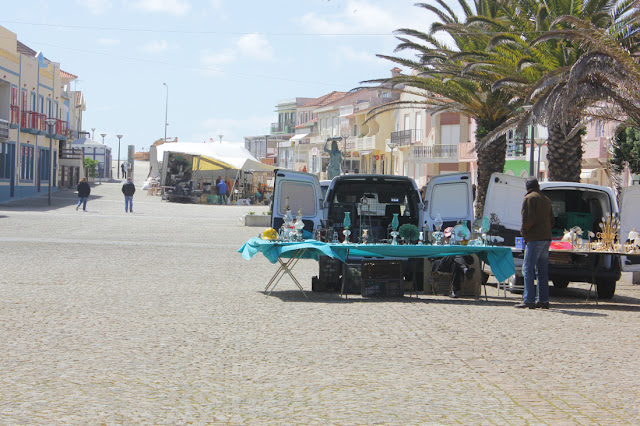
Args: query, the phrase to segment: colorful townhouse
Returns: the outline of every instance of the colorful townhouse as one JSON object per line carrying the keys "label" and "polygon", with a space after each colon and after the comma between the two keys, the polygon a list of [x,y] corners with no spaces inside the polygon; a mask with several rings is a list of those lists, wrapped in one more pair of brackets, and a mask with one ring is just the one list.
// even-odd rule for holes
{"label": "colorful townhouse", "polygon": [[[48,193],[50,187],[52,192],[57,191],[59,171],[59,153],[69,137],[69,122],[70,112],[69,93],[63,93],[64,78],[59,64],[46,59],[41,52],[37,52],[17,40],[16,34],[0,26],[0,202]],[[72,164],[78,164],[78,159],[71,159]]]}

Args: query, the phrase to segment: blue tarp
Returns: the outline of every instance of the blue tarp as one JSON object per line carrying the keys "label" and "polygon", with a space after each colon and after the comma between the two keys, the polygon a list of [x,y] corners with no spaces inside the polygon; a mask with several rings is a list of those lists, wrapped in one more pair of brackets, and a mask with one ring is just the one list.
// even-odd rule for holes
{"label": "blue tarp", "polygon": [[455,245],[447,246],[418,245],[360,244],[337,244],[320,242],[315,240],[294,243],[269,241],[253,237],[238,250],[247,261],[260,252],[272,263],[276,263],[279,257],[286,258],[290,257],[300,250],[306,249],[300,258],[308,258],[317,259],[321,256],[328,256],[345,262],[348,256],[353,257],[415,258],[434,258],[455,255],[462,255],[477,254],[479,258],[490,266],[493,273],[498,281],[503,282],[515,273],[512,253],[509,247],[459,246]]}

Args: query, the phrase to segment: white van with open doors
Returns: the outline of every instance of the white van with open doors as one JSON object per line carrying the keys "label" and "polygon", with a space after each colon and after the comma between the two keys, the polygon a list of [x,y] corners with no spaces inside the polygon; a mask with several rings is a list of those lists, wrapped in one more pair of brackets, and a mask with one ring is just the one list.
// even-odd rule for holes
{"label": "white van with open doors", "polygon": [[[614,192],[608,187],[572,182],[544,182],[540,184],[541,190],[551,201],[555,219],[553,230],[554,238],[561,238],[565,231],[575,226],[581,226],[585,240],[589,231],[597,234],[602,218],[612,214],[619,214]],[[620,255],[596,254],[592,256],[582,256],[564,252],[549,254],[549,278],[555,287],[564,288],[571,282],[591,282],[592,265],[596,265],[595,274],[599,298],[612,298],[615,292],[616,282],[620,279],[622,270],[640,270],[640,266],[632,264],[630,260],[621,265]],[[522,202],[526,194],[525,179],[505,174],[494,173],[491,178],[487,193],[484,215],[491,218],[492,213],[499,222],[491,230],[504,238],[504,245],[515,247],[515,238],[520,236]],[[621,227],[621,235],[626,236],[632,227],[639,228],[637,211],[640,206],[640,188],[630,187],[623,190],[624,211],[620,211]],[[523,261],[523,251],[513,248],[514,258],[517,273],[510,281],[511,290],[521,290],[523,283],[521,269]]]}

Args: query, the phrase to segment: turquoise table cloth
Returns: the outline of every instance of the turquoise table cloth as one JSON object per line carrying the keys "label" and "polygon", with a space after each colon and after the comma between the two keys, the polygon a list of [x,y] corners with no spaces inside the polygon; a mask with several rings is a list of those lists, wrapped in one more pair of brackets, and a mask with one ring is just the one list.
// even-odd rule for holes
{"label": "turquoise table cloth", "polygon": [[345,262],[348,257],[404,258],[434,258],[455,255],[463,255],[476,254],[479,258],[490,266],[494,275],[499,282],[507,280],[510,276],[516,274],[511,249],[507,247],[483,246],[466,246],[402,245],[376,244],[342,244],[326,243],[314,240],[308,240],[301,242],[274,242],[253,237],[238,250],[247,261],[260,252],[272,263],[276,263],[279,258],[286,258],[294,256],[310,259],[317,259],[321,256],[328,256]]}

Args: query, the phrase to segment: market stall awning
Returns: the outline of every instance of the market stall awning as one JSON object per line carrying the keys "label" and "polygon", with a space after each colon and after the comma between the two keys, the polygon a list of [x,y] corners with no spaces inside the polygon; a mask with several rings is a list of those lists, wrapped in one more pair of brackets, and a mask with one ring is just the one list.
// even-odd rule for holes
{"label": "market stall awning", "polygon": [[304,138],[309,134],[307,133],[303,133],[305,134],[297,134],[290,138],[289,141],[296,143],[299,143],[300,140]]}
{"label": "market stall awning", "polygon": [[201,156],[194,156],[193,159],[192,170],[197,171],[206,171],[228,169],[233,169],[234,167],[226,163],[207,156],[199,155]]}

